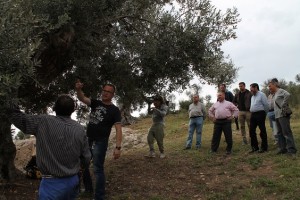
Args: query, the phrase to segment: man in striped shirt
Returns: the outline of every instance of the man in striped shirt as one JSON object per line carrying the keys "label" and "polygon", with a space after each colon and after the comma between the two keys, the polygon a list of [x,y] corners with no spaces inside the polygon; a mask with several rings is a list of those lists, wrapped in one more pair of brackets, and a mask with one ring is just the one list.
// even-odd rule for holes
{"label": "man in striped shirt", "polygon": [[73,112],[74,112],[75,104],[73,99],[67,95],[62,95],[58,97],[53,110],[56,112],[56,116],[48,115],[32,115],[26,114],[15,108],[12,108],[9,113],[9,118],[12,124],[13,124],[23,132],[26,134],[31,134],[36,136],[36,151],[37,165],[42,174],[42,180],[39,189],[39,199],[71,200],[75,199],[78,193],[79,180],[78,173],[81,166],[87,166],[91,156],[84,128],[70,117]]}

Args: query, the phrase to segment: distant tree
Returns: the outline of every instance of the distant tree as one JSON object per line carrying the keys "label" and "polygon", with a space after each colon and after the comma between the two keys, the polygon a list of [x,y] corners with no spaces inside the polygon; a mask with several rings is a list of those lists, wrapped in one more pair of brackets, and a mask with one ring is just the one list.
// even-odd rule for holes
{"label": "distant tree", "polygon": [[15,138],[19,140],[24,140],[30,138],[30,135],[26,134],[25,134],[21,131],[19,131],[16,136]]}
{"label": "distant tree", "polygon": [[[293,107],[298,106],[300,103],[300,95],[299,97],[300,89],[300,85],[298,81],[297,76],[295,78],[296,83],[291,81],[287,83],[286,80],[282,79],[278,79],[280,88],[282,88],[288,91],[291,95],[290,94],[289,104]],[[262,91],[267,95],[269,95],[268,83],[269,83],[271,79],[267,79],[269,80],[264,81],[262,88]]]}

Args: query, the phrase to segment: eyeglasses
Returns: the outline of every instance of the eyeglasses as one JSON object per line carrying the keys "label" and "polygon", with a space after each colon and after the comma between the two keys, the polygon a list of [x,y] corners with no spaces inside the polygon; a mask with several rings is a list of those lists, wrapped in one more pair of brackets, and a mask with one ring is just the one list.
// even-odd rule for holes
{"label": "eyeglasses", "polygon": [[107,90],[102,90],[102,93],[106,93],[113,94],[115,93]]}

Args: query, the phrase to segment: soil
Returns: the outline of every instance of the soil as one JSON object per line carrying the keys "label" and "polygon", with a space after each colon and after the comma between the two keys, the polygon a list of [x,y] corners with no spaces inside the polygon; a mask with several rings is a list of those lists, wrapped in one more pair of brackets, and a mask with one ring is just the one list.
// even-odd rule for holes
{"label": "soil", "polygon": [[[144,156],[147,152],[146,142],[144,137],[131,132],[126,135],[133,134],[132,138],[141,138],[132,140],[135,145],[131,144],[125,139],[128,143],[128,148],[124,149],[121,158],[117,160],[113,160],[110,151],[108,154],[105,165],[107,199],[135,199],[140,200],[155,199],[159,200],[172,199],[193,199],[197,200],[208,199],[228,199],[223,194],[233,193],[240,194],[250,186],[253,182],[261,177],[272,177],[273,180],[281,177],[271,167],[275,164],[270,161],[265,161],[256,165],[257,159],[255,156],[247,154],[241,157],[240,152],[229,156],[225,156],[220,148],[220,153],[214,154],[209,154],[206,149],[182,151],[182,147],[175,146],[169,149],[166,158],[162,159],[157,156],[156,158],[147,158]],[[18,170],[18,176],[11,182],[0,182],[0,200],[31,200],[36,199],[40,180],[29,179],[25,177],[21,170]],[[93,198],[91,194],[80,193],[78,200],[89,200]],[[15,160],[19,168],[22,168],[20,163],[26,163],[19,157]],[[269,199],[276,199],[276,193],[269,195]],[[27,147],[24,144],[20,151],[24,148],[30,149],[31,143]],[[26,154],[31,155],[30,150]],[[194,155],[198,155],[196,161]],[[248,161],[252,159],[254,163]],[[111,139],[114,140],[113,134]],[[18,155],[25,155],[21,153]]]}

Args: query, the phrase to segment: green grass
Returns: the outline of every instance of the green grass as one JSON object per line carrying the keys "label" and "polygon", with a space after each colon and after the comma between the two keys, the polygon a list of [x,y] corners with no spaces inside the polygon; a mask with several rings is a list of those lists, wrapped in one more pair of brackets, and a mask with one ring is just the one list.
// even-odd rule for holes
{"label": "green grass", "polygon": [[[175,115],[171,114],[166,117],[165,138],[164,142],[167,158],[162,160],[158,158],[150,160],[142,157],[148,150],[147,146],[141,149],[136,149],[125,153],[119,161],[106,160],[106,168],[109,185],[107,185],[108,195],[108,199],[144,199],[157,200],[180,199],[188,200],[189,199],[231,199],[235,200],[246,199],[299,199],[300,189],[300,163],[299,158],[293,159],[285,155],[275,155],[278,149],[274,145],[268,122],[266,122],[270,149],[267,153],[259,154],[247,154],[250,149],[250,145],[242,145],[242,137],[238,132],[234,131],[233,136],[234,143],[233,148],[233,152],[231,156],[224,156],[226,144],[222,135],[222,137],[218,153],[214,154],[210,154],[210,144],[213,131],[213,125],[210,121],[206,120],[203,128],[202,143],[202,147],[199,151],[194,149],[190,150],[183,150],[187,136],[188,126],[188,117],[186,113],[179,113]],[[141,120],[130,128],[141,131],[146,134],[148,129],[151,125],[151,118],[146,118]],[[291,125],[295,138],[296,144],[299,150],[300,139],[299,135],[300,127],[298,120],[292,118]],[[259,143],[260,139],[258,135]]]}

